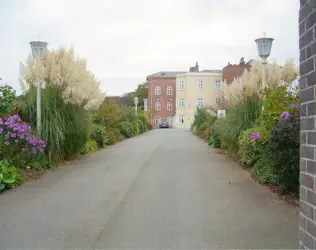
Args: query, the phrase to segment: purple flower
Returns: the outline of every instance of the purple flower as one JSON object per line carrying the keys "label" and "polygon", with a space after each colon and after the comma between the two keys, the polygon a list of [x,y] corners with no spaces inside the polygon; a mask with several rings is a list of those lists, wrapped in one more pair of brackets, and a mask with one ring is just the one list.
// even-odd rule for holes
{"label": "purple flower", "polygon": [[10,134],[11,138],[15,138],[16,137],[16,133],[12,133]]}
{"label": "purple flower", "polygon": [[7,147],[10,143],[7,141],[5,141],[4,145],[5,144]]}
{"label": "purple flower", "polygon": [[9,137],[9,133],[5,135],[5,139],[8,139]]}
{"label": "purple flower", "polygon": [[26,148],[22,148],[21,151],[24,152],[26,151]]}
{"label": "purple flower", "polygon": [[260,133],[258,132],[253,132],[251,136],[251,140],[254,141],[258,140],[260,137]]}
{"label": "purple flower", "polygon": [[18,143],[20,141],[16,140],[15,139],[15,143]]}
{"label": "purple flower", "polygon": [[3,121],[0,117],[0,124],[3,125]]}
{"label": "purple flower", "polygon": [[299,104],[290,104],[290,106],[291,108],[299,110]]}
{"label": "purple flower", "polygon": [[37,154],[35,153],[37,152],[35,147],[32,147],[32,150],[33,154]]}
{"label": "purple flower", "polygon": [[3,130],[3,128],[0,128],[0,134],[2,134]]}
{"label": "purple flower", "polygon": [[287,120],[288,119],[290,115],[289,112],[285,111],[283,111],[280,116],[282,118],[280,119]]}
{"label": "purple flower", "polygon": [[24,134],[20,134],[19,137],[22,139],[24,139]]}

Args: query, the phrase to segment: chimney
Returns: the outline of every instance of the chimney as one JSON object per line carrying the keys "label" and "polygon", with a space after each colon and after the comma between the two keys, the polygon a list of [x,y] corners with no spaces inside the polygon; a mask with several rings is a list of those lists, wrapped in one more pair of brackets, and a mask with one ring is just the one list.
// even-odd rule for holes
{"label": "chimney", "polygon": [[199,66],[197,61],[195,67],[196,72],[199,72]]}

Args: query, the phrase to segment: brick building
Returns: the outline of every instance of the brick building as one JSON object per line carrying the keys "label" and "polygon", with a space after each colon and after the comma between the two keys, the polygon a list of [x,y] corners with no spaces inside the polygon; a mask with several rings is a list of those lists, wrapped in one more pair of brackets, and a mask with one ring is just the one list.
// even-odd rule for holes
{"label": "brick building", "polygon": [[150,119],[151,124],[155,127],[163,120],[167,120],[171,126],[173,123],[173,117],[175,113],[176,109],[176,74],[184,72],[159,72],[154,74],[147,76],[148,86],[148,98],[146,104],[147,104],[144,108],[151,118]]}
{"label": "brick building", "polygon": [[300,206],[299,245],[300,249],[316,249],[316,243],[316,170],[316,86],[316,4],[316,0],[300,0],[299,23],[299,33],[300,63],[300,78],[299,80],[301,100],[301,122],[300,171]]}
{"label": "brick building", "polygon": [[246,63],[245,64],[244,58],[241,58],[239,64],[232,64],[228,63],[228,65],[223,68],[223,72],[221,73],[223,74],[222,79],[224,83],[226,81],[227,86],[233,82],[234,78],[236,78],[236,80],[241,82],[242,80],[242,76],[246,68],[249,72],[251,67],[251,66],[254,61],[252,60],[251,60]]}

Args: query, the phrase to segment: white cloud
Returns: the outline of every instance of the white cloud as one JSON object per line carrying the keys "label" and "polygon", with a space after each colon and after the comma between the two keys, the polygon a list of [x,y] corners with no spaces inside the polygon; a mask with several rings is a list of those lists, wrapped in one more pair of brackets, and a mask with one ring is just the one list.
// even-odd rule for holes
{"label": "white cloud", "polygon": [[107,0],[56,0],[52,1],[32,0],[24,2],[17,0],[4,0],[0,2],[1,29],[5,34],[0,42],[3,51],[0,66],[0,75],[5,80],[18,88],[18,60],[24,61],[30,52],[28,42],[40,35],[41,39],[48,41],[50,48],[56,48],[60,44],[69,46],[73,45],[77,53],[88,60],[88,66],[102,82],[111,94],[126,92],[136,87],[139,82],[149,74],[163,70],[186,70],[198,60],[201,68],[223,68],[228,62],[237,63],[242,55],[247,60],[256,56],[256,48],[254,40],[264,32],[275,38],[271,55],[271,59],[277,59],[282,64],[286,58],[298,59],[298,1],[292,0],[267,0],[263,1],[255,0],[227,0],[223,1],[207,0],[136,0],[132,1],[124,0],[111,1]]}

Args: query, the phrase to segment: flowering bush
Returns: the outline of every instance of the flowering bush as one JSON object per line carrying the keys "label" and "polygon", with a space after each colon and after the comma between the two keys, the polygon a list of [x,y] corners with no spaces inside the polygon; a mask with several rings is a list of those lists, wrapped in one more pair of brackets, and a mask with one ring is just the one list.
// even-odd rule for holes
{"label": "flowering bush", "polygon": [[240,136],[238,140],[238,154],[240,162],[244,167],[251,167],[261,156],[261,154],[266,146],[268,139],[269,132],[264,129],[265,128],[259,127],[254,127],[244,131]]}
{"label": "flowering bush", "polygon": [[7,158],[11,160],[19,160],[27,158],[32,158],[40,156],[44,151],[45,147],[45,143],[41,140],[35,136],[31,134],[31,126],[26,123],[24,123],[18,115],[14,115],[7,118],[0,118],[0,131],[1,153],[3,158]]}
{"label": "flowering bush", "polygon": [[269,147],[271,154],[272,162],[272,168],[275,174],[278,176],[281,187],[286,191],[298,191],[299,183],[299,149],[300,143],[299,139],[300,127],[300,121],[299,116],[294,115],[290,115],[286,110],[281,114],[288,114],[282,116],[287,118],[285,119],[281,118],[277,124],[272,128],[269,143]]}

